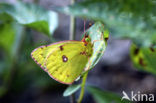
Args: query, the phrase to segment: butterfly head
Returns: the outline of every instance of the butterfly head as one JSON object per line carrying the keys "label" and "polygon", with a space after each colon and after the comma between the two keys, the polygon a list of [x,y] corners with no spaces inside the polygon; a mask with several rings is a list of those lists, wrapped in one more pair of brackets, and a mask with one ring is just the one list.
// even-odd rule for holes
{"label": "butterfly head", "polygon": [[87,47],[87,44],[91,42],[91,39],[87,33],[85,33],[85,35],[83,39],[82,40],[85,44]]}
{"label": "butterfly head", "polygon": [[86,37],[85,40],[85,42],[91,42],[91,41],[90,37]]}
{"label": "butterfly head", "polygon": [[86,51],[87,56],[91,56],[92,54],[92,49],[93,45],[92,45],[90,36],[86,34],[85,33],[84,39],[83,37],[82,42],[84,42],[84,46],[87,48]]}

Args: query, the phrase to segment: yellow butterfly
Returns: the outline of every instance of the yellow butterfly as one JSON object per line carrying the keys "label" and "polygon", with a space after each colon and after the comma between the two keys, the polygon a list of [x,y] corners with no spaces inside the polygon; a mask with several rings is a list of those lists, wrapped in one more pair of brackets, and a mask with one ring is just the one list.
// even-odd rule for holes
{"label": "yellow butterfly", "polygon": [[93,52],[93,45],[91,42],[91,38],[87,35],[85,35],[83,39],[80,41],[69,40],[67,41],[63,41],[51,44],[46,46],[42,46],[32,51],[31,55],[34,61],[45,71],[55,80],[64,84],[72,84],[80,75],[83,71],[85,71],[84,69],[89,61],[89,58],[92,56]]}

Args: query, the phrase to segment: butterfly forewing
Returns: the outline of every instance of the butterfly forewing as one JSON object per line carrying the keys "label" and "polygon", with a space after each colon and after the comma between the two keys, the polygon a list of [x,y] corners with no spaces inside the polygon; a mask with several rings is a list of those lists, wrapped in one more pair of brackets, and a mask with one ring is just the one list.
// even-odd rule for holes
{"label": "butterfly forewing", "polygon": [[37,64],[41,66],[41,68],[45,69],[43,68],[45,68],[44,65],[46,57],[58,47],[63,44],[65,43],[63,42],[60,42],[52,44],[45,46],[47,45],[41,46],[32,51],[31,55],[34,60]]}
{"label": "butterfly forewing", "polygon": [[81,55],[81,52],[86,50],[86,47],[85,47],[83,42],[73,42],[71,43],[66,43],[58,47],[52,52],[47,57],[45,63],[46,70],[52,78],[53,78],[58,81],[66,84],[70,84],[81,74],[85,67],[88,60],[88,57],[85,55]]}

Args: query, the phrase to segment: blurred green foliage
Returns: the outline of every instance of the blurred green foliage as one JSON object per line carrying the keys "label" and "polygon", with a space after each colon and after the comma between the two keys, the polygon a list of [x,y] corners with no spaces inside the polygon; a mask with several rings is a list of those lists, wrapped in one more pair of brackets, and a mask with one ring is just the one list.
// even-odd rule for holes
{"label": "blurred green foliage", "polygon": [[10,4],[2,3],[0,5],[0,15],[5,14],[5,16],[3,16],[6,20],[6,15],[10,16],[11,18],[15,20],[20,24],[25,25],[31,28],[35,29],[48,35],[52,35],[55,29],[57,28],[58,24],[58,20],[57,13],[53,12],[54,11],[49,11],[42,8],[41,7],[34,4],[30,4],[19,2],[18,2],[14,4]]}
{"label": "blurred green foliage", "polygon": [[[37,5],[33,4],[29,4],[21,2],[18,2],[14,4],[0,3],[0,50],[1,48],[0,55],[0,98],[6,94],[10,91],[17,93],[25,90],[25,88],[30,87],[36,87],[40,88],[47,87],[50,85],[56,85],[56,82],[55,82],[51,79],[42,71],[35,64],[32,60],[30,56],[31,51],[35,48],[33,44],[32,37],[32,33],[30,28],[32,28],[39,31],[48,36],[51,36],[58,25],[58,20],[57,13],[50,11],[44,9]],[[29,76],[27,75],[30,74]]]}
{"label": "blurred green foliage", "polygon": [[139,46],[150,46],[156,44],[156,28],[155,30],[156,24],[156,13],[155,8],[156,10],[156,4],[154,1],[150,0],[141,0],[143,1],[137,0],[86,0],[81,2],[80,2],[72,5],[56,9],[59,11],[70,15],[72,15],[82,17],[95,20],[98,21],[102,21],[105,25],[108,29],[109,28],[111,35],[115,37],[122,38],[130,39]]}

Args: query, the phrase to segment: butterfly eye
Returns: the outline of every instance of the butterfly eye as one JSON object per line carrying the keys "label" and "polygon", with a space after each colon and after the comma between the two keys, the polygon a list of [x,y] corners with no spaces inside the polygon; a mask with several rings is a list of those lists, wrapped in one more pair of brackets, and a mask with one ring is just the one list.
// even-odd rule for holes
{"label": "butterfly eye", "polygon": [[85,38],[86,43],[87,42],[90,42],[90,39],[89,38]]}

